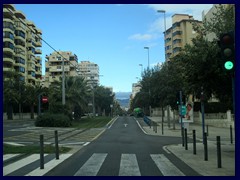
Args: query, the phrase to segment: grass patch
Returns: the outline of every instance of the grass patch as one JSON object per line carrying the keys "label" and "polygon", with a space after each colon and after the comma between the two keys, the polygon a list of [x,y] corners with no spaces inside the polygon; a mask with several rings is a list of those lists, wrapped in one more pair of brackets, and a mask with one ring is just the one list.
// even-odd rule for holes
{"label": "grass patch", "polygon": [[85,117],[87,118],[82,118],[82,119],[78,121],[73,121],[72,124],[71,128],[72,127],[81,129],[82,128],[97,128],[104,127],[111,119],[111,117],[93,117],[95,118]]}
{"label": "grass patch", "polygon": [[[16,146],[5,144],[3,146],[3,154],[15,154],[19,153],[30,154],[40,153],[40,146],[33,145],[23,146]],[[47,154],[55,153],[55,147],[50,145],[45,145],[44,148],[44,153],[49,153]],[[59,153],[66,153],[70,151],[72,149],[68,147],[59,147]]]}

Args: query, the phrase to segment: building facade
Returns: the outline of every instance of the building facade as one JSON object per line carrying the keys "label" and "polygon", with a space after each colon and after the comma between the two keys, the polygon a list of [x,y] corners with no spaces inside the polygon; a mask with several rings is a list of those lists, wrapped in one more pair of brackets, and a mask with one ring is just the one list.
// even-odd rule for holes
{"label": "building facade", "polygon": [[95,86],[99,85],[99,66],[96,64],[92,62],[88,61],[82,61],[78,64],[79,68],[79,75],[83,77],[84,77],[88,84],[89,85]]}
{"label": "building facade", "polygon": [[15,9],[14,5],[8,4],[3,4],[3,77],[8,72],[16,72],[20,74],[20,79],[28,84],[36,85],[41,83],[42,73],[42,60],[41,56],[42,52],[41,50],[42,44],[41,35],[42,37],[42,31],[36,27],[34,23],[26,19],[26,17],[23,12],[19,11]]}
{"label": "building facade", "polygon": [[133,99],[136,95],[139,91],[140,93],[141,88],[141,84],[139,83],[133,83],[132,86],[132,90],[131,99]]}
{"label": "building facade", "polygon": [[[55,81],[60,81],[62,77],[63,71],[64,69],[64,75],[67,76],[77,76],[78,74],[77,68],[78,68],[78,56],[69,51],[56,51],[58,52],[54,52],[49,55],[46,55],[45,66],[45,75],[42,82],[44,87],[49,87],[49,85]],[[63,68],[62,64],[64,60],[64,66]]]}
{"label": "building facade", "polygon": [[172,27],[166,30],[165,37],[165,53],[166,61],[168,61],[172,58],[179,54],[186,44],[192,44],[191,40],[196,37],[197,34],[196,33],[193,29],[193,24],[192,26],[193,21],[195,23],[202,24],[202,22],[200,21],[194,20],[192,16],[185,14],[174,14],[172,17]]}

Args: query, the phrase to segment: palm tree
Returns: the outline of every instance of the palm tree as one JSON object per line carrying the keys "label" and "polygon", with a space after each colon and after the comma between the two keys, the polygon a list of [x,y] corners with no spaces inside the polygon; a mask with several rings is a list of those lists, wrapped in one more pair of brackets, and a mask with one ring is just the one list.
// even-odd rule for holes
{"label": "palm tree", "polygon": [[[68,109],[69,113],[75,112],[74,111],[74,110],[78,109],[79,110],[78,114],[80,115],[85,111],[88,109],[87,108],[89,96],[87,83],[84,79],[84,78],[77,76],[69,76],[67,77],[66,78],[66,88],[65,92],[66,96],[66,105]],[[76,113],[77,115],[77,112],[74,113]]]}
{"label": "palm tree", "polygon": [[43,89],[40,85],[36,85],[34,86],[30,84],[26,85],[26,104],[27,102],[30,107],[31,117],[31,119],[34,119],[34,107],[37,103],[38,101],[38,97],[43,91]]}
{"label": "palm tree", "polygon": [[12,72],[4,72],[4,79],[3,98],[4,105],[8,106],[7,107],[7,115],[9,120],[12,120],[13,118],[13,104],[19,102],[19,95],[20,95],[18,87],[20,86],[18,86],[20,79],[20,74],[14,71],[10,71]]}

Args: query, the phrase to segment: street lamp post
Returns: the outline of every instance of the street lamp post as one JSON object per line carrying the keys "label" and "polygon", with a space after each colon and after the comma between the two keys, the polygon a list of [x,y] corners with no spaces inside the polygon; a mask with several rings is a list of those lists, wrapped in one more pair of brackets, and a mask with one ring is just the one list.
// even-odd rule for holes
{"label": "street lamp post", "polygon": [[149,47],[145,47],[143,48],[148,50],[148,70],[149,68]]}
{"label": "street lamp post", "polygon": [[[164,10],[159,10],[156,12],[161,13],[165,14],[164,15],[164,47],[165,61],[167,61],[166,51],[165,48],[166,34],[166,16],[165,15],[166,11]],[[169,105],[167,105],[167,112],[168,126],[170,129],[170,112]],[[168,63],[167,65],[167,71],[168,69]],[[168,70],[167,72],[167,77],[168,75]]]}
{"label": "street lamp post", "polygon": [[[159,10],[156,12],[163,13],[164,13],[164,41],[165,43],[166,35],[166,16],[165,15],[166,11],[164,10]],[[164,46],[165,58],[165,62],[167,59],[165,49],[165,44]]]}
{"label": "street lamp post", "polygon": [[64,65],[64,59],[66,58],[63,58],[62,61],[62,104],[65,105],[65,78]]}
{"label": "street lamp post", "polygon": [[[149,83],[149,114],[151,117],[151,111],[150,98],[150,81]],[[143,48],[148,50],[148,70],[150,70],[149,59],[149,47],[145,47]]]}
{"label": "street lamp post", "polygon": [[141,76],[143,72],[143,65],[141,64],[138,65],[141,66]]}

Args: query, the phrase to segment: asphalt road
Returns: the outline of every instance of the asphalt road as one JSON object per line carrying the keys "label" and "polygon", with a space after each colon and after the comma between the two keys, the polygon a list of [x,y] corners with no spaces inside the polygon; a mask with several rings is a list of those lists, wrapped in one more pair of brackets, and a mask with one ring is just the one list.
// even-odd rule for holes
{"label": "asphalt road", "polygon": [[46,174],[44,176],[186,176],[198,176],[199,174],[186,164],[174,155],[163,149],[165,145],[181,143],[181,139],[174,137],[163,137],[146,135],[141,129],[136,120],[132,117],[124,116],[119,118],[96,139],[73,155],[65,161],[57,166]]}

